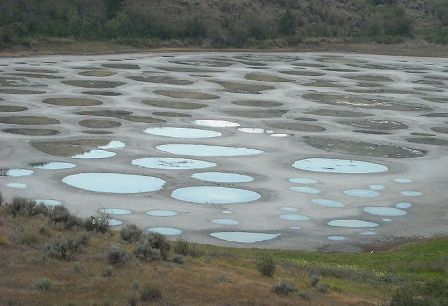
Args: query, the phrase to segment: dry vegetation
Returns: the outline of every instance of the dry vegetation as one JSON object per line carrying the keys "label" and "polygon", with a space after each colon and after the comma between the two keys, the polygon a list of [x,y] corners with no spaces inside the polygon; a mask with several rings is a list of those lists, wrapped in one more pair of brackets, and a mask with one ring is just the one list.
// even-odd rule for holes
{"label": "dry vegetation", "polygon": [[108,226],[107,217],[102,214],[83,221],[62,208],[47,208],[23,199],[15,199],[10,203],[3,203],[0,210],[0,305],[7,305],[331,305],[446,305],[448,288],[446,280],[448,259],[443,252],[448,244],[448,239],[439,239],[373,255],[369,254],[345,255],[272,250],[236,249],[199,245],[180,239],[171,243],[161,235],[145,233],[131,224],[119,231],[111,231]]}

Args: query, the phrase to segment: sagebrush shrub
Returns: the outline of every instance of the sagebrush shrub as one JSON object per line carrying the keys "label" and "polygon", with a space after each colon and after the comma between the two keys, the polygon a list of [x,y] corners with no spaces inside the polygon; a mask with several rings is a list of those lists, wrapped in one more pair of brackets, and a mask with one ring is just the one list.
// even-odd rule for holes
{"label": "sagebrush shrub", "polygon": [[122,239],[123,240],[127,242],[132,243],[136,242],[140,240],[143,234],[142,230],[135,225],[134,224],[130,224],[125,226],[120,230],[120,235]]}
{"label": "sagebrush shrub", "polygon": [[108,263],[113,264],[124,264],[128,262],[129,258],[127,253],[121,249],[117,247],[111,247],[107,252],[106,256]]}
{"label": "sagebrush shrub", "polygon": [[276,263],[273,257],[271,256],[266,255],[262,255],[258,260],[256,265],[259,272],[263,274],[265,276],[272,277],[276,269]]}
{"label": "sagebrush shrub", "polygon": [[140,299],[143,301],[157,301],[161,299],[162,297],[160,290],[146,286],[141,290],[140,295]]}
{"label": "sagebrush shrub", "polygon": [[294,291],[295,289],[294,284],[290,282],[286,281],[281,281],[273,286],[272,291],[273,293],[278,294],[286,295]]}

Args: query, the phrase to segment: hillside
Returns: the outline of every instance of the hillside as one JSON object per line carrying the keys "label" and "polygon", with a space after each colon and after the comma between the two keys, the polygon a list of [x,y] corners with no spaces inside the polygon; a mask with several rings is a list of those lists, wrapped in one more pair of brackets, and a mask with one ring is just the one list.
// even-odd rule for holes
{"label": "hillside", "polygon": [[387,251],[346,254],[247,249],[236,249],[195,244],[181,239],[170,243],[160,234],[145,233],[129,224],[120,231],[111,231],[101,215],[84,220],[72,215],[63,207],[47,208],[21,198],[17,198],[0,206],[0,305],[210,305],[387,305],[396,306],[429,305],[446,305],[447,301],[447,239],[441,238],[406,245]]}
{"label": "hillside", "polygon": [[142,47],[261,48],[283,48],[306,44],[333,43],[363,43],[367,42],[388,43],[396,43],[411,40],[442,44],[448,43],[448,0],[306,0],[302,1],[286,0],[145,0],[43,0],[39,1],[27,0],[1,0],[0,5],[0,50],[20,45],[31,48],[43,41],[59,41],[63,39],[71,41],[108,41]]}

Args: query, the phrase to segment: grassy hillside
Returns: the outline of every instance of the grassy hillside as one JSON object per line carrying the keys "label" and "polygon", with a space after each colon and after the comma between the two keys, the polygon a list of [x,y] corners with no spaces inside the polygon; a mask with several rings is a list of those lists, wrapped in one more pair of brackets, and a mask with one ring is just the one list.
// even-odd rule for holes
{"label": "grassy hillside", "polygon": [[0,210],[0,305],[219,305],[391,305],[395,306],[432,305],[448,305],[448,259],[447,255],[448,239],[443,238],[405,245],[388,251],[370,253],[350,254],[228,248],[195,244],[184,240],[169,242],[161,235],[145,233],[130,225],[119,231],[112,231],[108,228],[106,216],[97,216],[83,221],[62,208],[46,208],[24,199],[15,199],[10,203],[3,203]]}
{"label": "grassy hillside", "polygon": [[396,43],[410,40],[444,44],[448,44],[448,1],[443,0],[239,0],[45,0],[1,0],[0,5],[0,50],[20,45],[32,48],[41,41],[66,39],[72,41],[109,41],[142,47],[155,47],[248,48],[280,48],[295,46],[301,44],[363,42]]}

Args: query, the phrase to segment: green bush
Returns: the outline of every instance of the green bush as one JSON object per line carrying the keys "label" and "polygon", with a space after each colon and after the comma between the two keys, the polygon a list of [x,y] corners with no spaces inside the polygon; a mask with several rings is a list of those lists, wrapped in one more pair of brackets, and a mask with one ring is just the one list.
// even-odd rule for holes
{"label": "green bush", "polygon": [[277,294],[286,295],[294,291],[295,289],[294,284],[290,282],[286,281],[281,281],[273,286],[272,291],[273,293]]}
{"label": "green bush", "polygon": [[148,234],[144,235],[142,239],[153,248],[159,250],[161,258],[165,260],[167,259],[170,248],[170,244],[165,236],[161,234],[157,233],[146,233]]}
{"label": "green bush", "polygon": [[73,238],[60,239],[52,243],[47,245],[46,250],[46,255],[54,258],[61,259],[70,260],[74,253],[78,252],[82,247],[87,245],[88,241],[88,236],[84,234],[81,234]]}
{"label": "green bush", "polygon": [[100,212],[96,215],[89,218],[84,221],[84,228],[88,231],[94,231],[102,233],[106,233],[110,228],[110,224],[109,221],[110,219],[108,215]]}
{"label": "green bush", "polygon": [[132,243],[136,242],[140,240],[143,234],[142,230],[135,225],[134,224],[130,224],[125,226],[120,230],[120,235],[122,239],[123,240],[127,242]]}
{"label": "green bush", "polygon": [[145,241],[140,241],[136,246],[134,250],[134,254],[138,259],[149,262],[159,260],[163,259],[162,258],[160,250],[157,249],[152,247],[152,246],[149,242]]}
{"label": "green bush", "polygon": [[126,252],[121,249],[117,247],[111,247],[107,252],[106,256],[108,263],[113,265],[118,264],[124,264],[128,262],[129,258]]}
{"label": "green bush", "polygon": [[43,205],[38,204],[34,201],[30,200],[24,198],[16,197],[11,202],[6,204],[6,211],[14,217],[19,216],[31,217],[32,216],[41,215],[39,214],[46,215],[48,212],[48,208]]}
{"label": "green bush", "polygon": [[46,291],[50,290],[53,286],[53,285],[52,281],[48,278],[47,278],[43,277],[45,278],[40,278],[34,281],[34,285],[37,289]]}
{"label": "green bush", "polygon": [[272,277],[276,269],[276,263],[273,257],[268,255],[262,255],[258,260],[256,264],[257,268],[260,273],[265,276]]}
{"label": "green bush", "polygon": [[147,302],[151,302],[158,301],[162,299],[162,295],[160,291],[160,290],[146,286],[141,290],[140,295],[141,302],[142,301]]}

